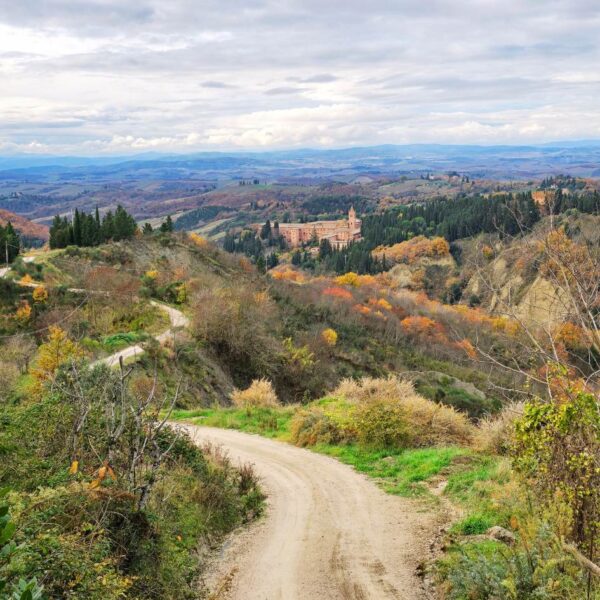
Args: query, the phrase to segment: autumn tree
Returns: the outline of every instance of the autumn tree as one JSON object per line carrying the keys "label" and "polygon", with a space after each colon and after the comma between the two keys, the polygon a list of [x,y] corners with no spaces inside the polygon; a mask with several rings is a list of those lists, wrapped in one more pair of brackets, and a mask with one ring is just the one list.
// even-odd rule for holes
{"label": "autumn tree", "polygon": [[69,339],[66,332],[58,326],[51,326],[49,329],[49,334],[46,342],[39,347],[32,372],[33,376],[40,384],[48,380],[52,379],[59,366],[72,359],[78,359],[83,357],[83,352],[77,343]]}
{"label": "autumn tree", "polygon": [[332,347],[337,344],[338,336],[337,332],[331,328],[325,328],[321,333],[321,337],[324,342],[327,346]]}

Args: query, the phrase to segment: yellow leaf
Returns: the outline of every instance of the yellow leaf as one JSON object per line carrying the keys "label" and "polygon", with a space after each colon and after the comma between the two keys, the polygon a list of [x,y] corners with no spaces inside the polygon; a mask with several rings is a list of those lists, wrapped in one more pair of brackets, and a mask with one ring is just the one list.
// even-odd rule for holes
{"label": "yellow leaf", "polygon": [[102,466],[98,471],[97,475],[99,480],[102,481],[106,476],[108,470],[107,466]]}
{"label": "yellow leaf", "polygon": [[69,474],[74,475],[78,472],[78,464],[79,464],[77,460],[74,460],[71,464],[69,471]]}
{"label": "yellow leaf", "polygon": [[97,488],[100,487],[101,483],[101,480],[99,479],[94,479],[96,480],[91,481],[88,487],[88,489],[92,490]]}

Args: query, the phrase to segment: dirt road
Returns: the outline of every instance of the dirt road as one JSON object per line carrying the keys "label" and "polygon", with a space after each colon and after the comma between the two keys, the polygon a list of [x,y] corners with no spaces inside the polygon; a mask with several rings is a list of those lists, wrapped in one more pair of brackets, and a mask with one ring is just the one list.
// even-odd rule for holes
{"label": "dirt road", "polygon": [[268,494],[267,516],[243,533],[236,535],[217,562],[220,571],[211,584],[218,585],[232,576],[231,591],[215,597],[234,600],[420,600],[426,597],[416,570],[421,559],[427,556],[429,542],[438,526],[438,516],[426,511],[417,502],[385,494],[371,481],[336,460],[285,444],[231,430],[185,426],[198,443],[209,441],[222,445],[233,460],[253,463]]}
{"label": "dirt road", "polygon": [[[151,304],[163,311],[168,315],[170,323],[170,328],[166,331],[156,336],[155,339],[161,344],[168,340],[173,334],[175,329],[183,328],[189,326],[189,319],[179,310],[158,302],[151,301]],[[145,351],[142,345],[136,344],[125,348],[107,357],[94,362],[92,366],[98,364],[105,364],[110,367],[119,364],[120,357],[125,361],[130,358],[140,356]]]}

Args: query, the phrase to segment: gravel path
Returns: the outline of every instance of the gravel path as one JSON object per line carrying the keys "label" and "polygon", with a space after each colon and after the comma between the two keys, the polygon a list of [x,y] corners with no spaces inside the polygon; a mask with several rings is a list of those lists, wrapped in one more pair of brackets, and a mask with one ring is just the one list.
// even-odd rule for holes
{"label": "gravel path", "polygon": [[267,516],[239,534],[235,534],[220,556],[215,559],[217,572],[208,583],[213,588],[231,588],[213,598],[235,600],[384,600],[390,599],[419,600],[427,597],[416,571],[420,562],[428,556],[430,542],[440,524],[440,514],[426,511],[418,502],[386,494],[367,478],[334,459],[286,444],[235,431],[185,425],[197,443],[211,442],[223,446],[234,461],[253,463],[268,496]]}

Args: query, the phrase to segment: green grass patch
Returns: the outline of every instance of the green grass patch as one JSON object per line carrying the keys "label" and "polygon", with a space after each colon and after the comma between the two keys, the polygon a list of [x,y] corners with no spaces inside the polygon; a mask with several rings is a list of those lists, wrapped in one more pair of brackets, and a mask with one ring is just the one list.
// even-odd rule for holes
{"label": "green grass patch", "polygon": [[314,450],[334,457],[343,462],[352,466],[358,471],[376,479],[387,493],[408,497],[425,496],[430,495],[426,485],[430,480],[450,468],[458,457],[468,455],[470,451],[456,447],[447,447],[401,450],[369,450],[356,445],[348,445],[332,446],[320,445],[313,448]]}
{"label": "green grass patch", "polygon": [[233,408],[212,408],[192,410],[175,410],[170,417],[174,420],[184,420],[196,425],[234,429],[249,433],[255,433],[270,438],[285,441],[289,439],[289,425],[295,409],[294,407],[284,407],[280,408],[256,408],[248,410]]}

